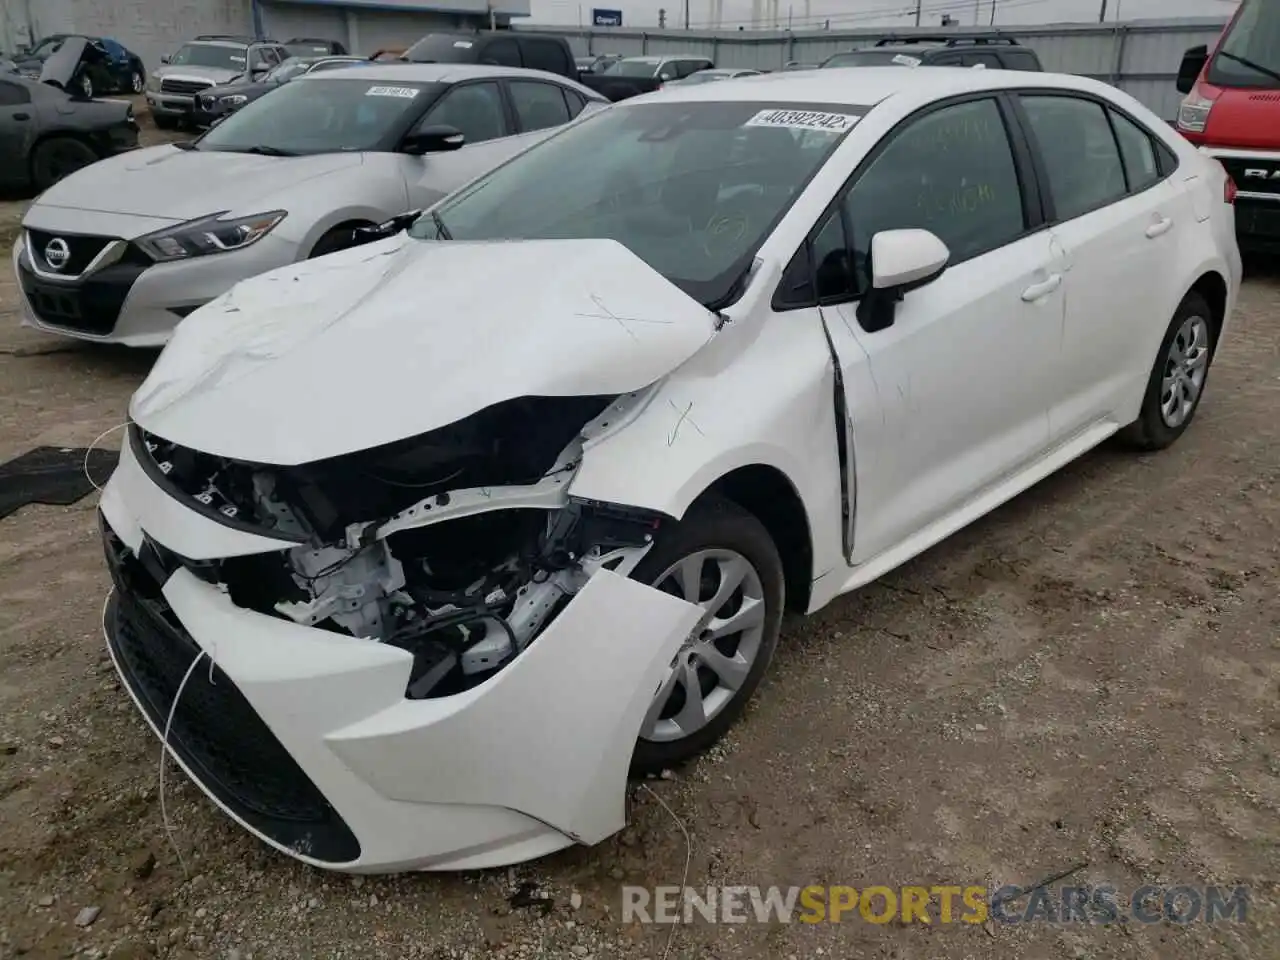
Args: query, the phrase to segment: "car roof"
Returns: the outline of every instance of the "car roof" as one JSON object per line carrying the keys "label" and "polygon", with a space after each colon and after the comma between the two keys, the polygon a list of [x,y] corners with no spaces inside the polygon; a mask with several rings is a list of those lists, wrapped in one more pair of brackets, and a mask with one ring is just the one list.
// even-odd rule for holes
{"label": "car roof", "polygon": [[1116,92],[1114,87],[1087,78],[1064,74],[987,70],[957,67],[932,67],[927,70],[909,70],[894,66],[832,67],[819,71],[786,71],[743,77],[733,84],[672,85],[655,94],[643,95],[642,102],[677,99],[685,101],[755,101],[839,104],[854,106],[871,106],[897,94],[942,98],[957,94],[1022,86],[1054,87],[1106,94]]}
{"label": "car roof", "polygon": [[[453,83],[474,79],[513,77],[527,77],[545,80],[552,79],[563,82],[566,78],[545,72],[520,68],[489,65],[434,63],[417,63],[402,61],[389,62],[370,62],[365,66],[353,67],[331,73],[327,72],[320,74],[323,79],[391,81],[396,80],[418,82]],[[299,77],[299,81],[306,81],[309,77]]]}

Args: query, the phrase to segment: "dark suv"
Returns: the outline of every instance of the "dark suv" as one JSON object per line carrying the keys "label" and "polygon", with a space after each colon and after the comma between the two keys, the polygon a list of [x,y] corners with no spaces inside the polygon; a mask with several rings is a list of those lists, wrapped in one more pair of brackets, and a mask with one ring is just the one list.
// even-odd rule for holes
{"label": "dark suv", "polygon": [[929,36],[906,39],[891,37],[880,40],[872,47],[836,53],[820,64],[821,68],[894,65],[911,66],[952,66],[1031,71],[1042,71],[1043,67],[1034,51],[1020,45],[1013,38],[1000,36]]}
{"label": "dark suv", "polygon": [[508,30],[470,33],[431,33],[424,36],[406,50],[399,59],[412,62],[433,63],[486,64],[541,70],[576,80],[580,77],[575,58],[566,38],[520,33]]}

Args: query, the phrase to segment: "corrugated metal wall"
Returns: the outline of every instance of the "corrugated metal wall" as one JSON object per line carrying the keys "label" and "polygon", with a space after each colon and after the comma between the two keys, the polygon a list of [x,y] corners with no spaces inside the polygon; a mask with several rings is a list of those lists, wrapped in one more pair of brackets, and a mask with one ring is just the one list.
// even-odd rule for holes
{"label": "corrugated metal wall", "polygon": [[[1193,45],[1213,43],[1226,21],[1216,17],[1117,24],[1065,24],[998,29],[1000,34],[1011,37],[1038,53],[1046,70],[1084,75],[1116,84],[1167,119],[1174,119],[1180,98],[1173,84],[1184,51]],[[687,54],[710,57],[720,66],[778,70],[790,61],[814,64],[839,51],[871,45],[889,35],[884,30],[814,31],[790,33],[667,30],[661,31],[562,28],[559,32],[568,36],[577,53],[617,53],[625,55]],[[914,35],[938,35],[939,29],[917,30],[894,30],[892,35],[908,41]],[[974,35],[972,30],[951,28],[946,33],[959,37]]]}

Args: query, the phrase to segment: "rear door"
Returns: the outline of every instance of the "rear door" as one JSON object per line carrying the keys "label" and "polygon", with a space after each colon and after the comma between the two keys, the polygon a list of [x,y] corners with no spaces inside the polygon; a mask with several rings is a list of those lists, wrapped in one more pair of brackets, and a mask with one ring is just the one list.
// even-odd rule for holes
{"label": "rear door", "polygon": [[1160,171],[1152,138],[1138,123],[1097,99],[1058,91],[1020,94],[1021,116],[1036,150],[1052,233],[1066,260],[1066,314],[1063,335],[1063,364],[1055,376],[1052,392],[1057,398],[1049,416],[1054,437],[1062,440],[1116,413],[1131,401],[1136,379],[1145,380],[1150,367],[1150,332],[1167,324],[1178,294],[1162,295],[1159,288],[1175,255],[1180,231],[1188,230],[1194,213],[1179,204],[1181,194]]}

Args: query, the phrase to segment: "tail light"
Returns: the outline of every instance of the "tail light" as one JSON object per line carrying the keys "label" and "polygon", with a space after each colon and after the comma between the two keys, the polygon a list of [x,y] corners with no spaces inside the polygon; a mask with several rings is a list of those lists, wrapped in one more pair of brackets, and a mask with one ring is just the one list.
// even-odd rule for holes
{"label": "tail light", "polygon": [[1224,188],[1224,202],[1229,205],[1234,205],[1237,197],[1238,189],[1232,177],[1228,174],[1225,179]]}
{"label": "tail light", "polygon": [[1211,112],[1216,102],[1218,92],[1214,90],[1214,96],[1206,96],[1205,88],[1197,87],[1181,102],[1177,120],[1177,128],[1181,131],[1196,134],[1202,134],[1206,129]]}

